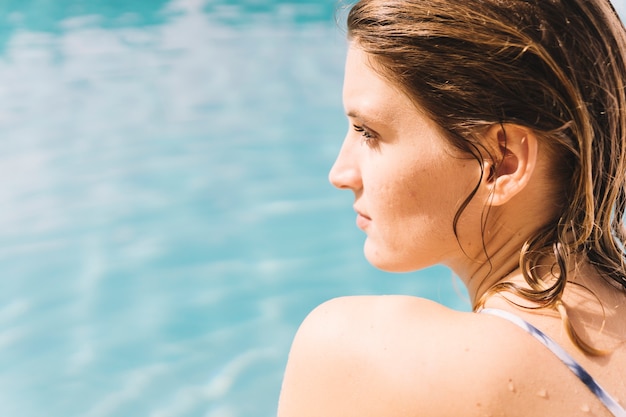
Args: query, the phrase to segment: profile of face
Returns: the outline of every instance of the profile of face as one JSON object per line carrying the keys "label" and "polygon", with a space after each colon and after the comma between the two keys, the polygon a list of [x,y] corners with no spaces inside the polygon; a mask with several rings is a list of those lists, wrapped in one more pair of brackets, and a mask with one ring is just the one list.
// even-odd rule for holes
{"label": "profile of face", "polygon": [[[403,272],[419,269],[440,263],[451,264],[459,257],[468,257],[464,250],[472,245],[472,226],[463,226],[463,219],[480,218],[480,209],[471,205],[464,210],[459,225],[459,237],[455,236],[453,226],[455,214],[480,179],[480,167],[472,157],[463,154],[449,143],[440,128],[418,108],[412,100],[372,68],[372,58],[352,42],[347,54],[343,92],[344,107],[349,121],[349,129],[337,159],[329,174],[330,183],[339,188],[352,190],[355,196],[354,208],[357,213],[357,224],[367,235],[364,248],[365,256],[371,264],[386,271]],[[468,237],[461,248],[459,240]]]}

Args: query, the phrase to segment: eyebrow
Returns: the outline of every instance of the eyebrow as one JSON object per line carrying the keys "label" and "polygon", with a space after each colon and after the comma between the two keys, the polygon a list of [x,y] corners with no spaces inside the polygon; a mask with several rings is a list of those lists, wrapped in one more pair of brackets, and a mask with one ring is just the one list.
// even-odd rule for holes
{"label": "eyebrow", "polygon": [[362,113],[355,110],[350,111],[345,114],[349,118],[358,119],[360,123],[378,125],[384,122],[380,119],[379,119],[378,115],[368,115],[368,113]]}
{"label": "eyebrow", "polygon": [[360,119],[366,121],[374,121],[377,119],[375,118],[367,115],[367,113],[364,114],[360,112],[355,110],[351,110],[346,113],[346,116],[351,118]]}

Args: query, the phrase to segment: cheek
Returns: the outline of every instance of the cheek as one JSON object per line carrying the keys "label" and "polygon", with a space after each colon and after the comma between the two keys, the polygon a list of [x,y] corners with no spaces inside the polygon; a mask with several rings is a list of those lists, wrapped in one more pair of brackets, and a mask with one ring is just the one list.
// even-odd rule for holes
{"label": "cheek", "polygon": [[[388,176],[385,183],[379,183],[376,197],[381,210],[387,213],[387,219],[391,222],[399,221],[397,227],[408,232],[416,228],[430,229],[434,227],[440,228],[441,233],[452,229],[455,215],[477,184],[479,177],[479,170],[469,162],[444,165],[440,161],[446,161],[445,155],[431,158],[432,164],[396,164],[395,174]],[[469,212],[475,212],[468,206]]]}
{"label": "cheek", "polygon": [[421,218],[428,216],[433,218],[440,217],[453,217],[457,210],[474,189],[480,177],[480,167],[475,160],[461,160],[453,156],[437,143],[424,143],[420,148],[404,147],[382,149],[380,154],[372,154],[366,161],[366,166],[362,173],[363,177],[364,194],[372,209],[381,210],[387,219],[416,215]]}
{"label": "cheek", "polygon": [[394,164],[380,165],[368,173],[378,173],[364,180],[365,187],[364,192],[370,209],[374,227],[369,231],[365,249],[366,256],[371,263],[384,270],[399,272],[420,269],[443,261],[454,251],[458,251],[458,242],[453,230],[454,218],[461,204],[471,192],[476,184],[475,170],[471,165],[454,161],[449,157],[438,155],[427,158],[422,153],[422,158],[401,163],[396,159]]}
{"label": "cheek", "polygon": [[436,207],[440,197],[433,192],[438,188],[434,186],[435,181],[430,178],[428,171],[415,166],[408,167],[397,164],[392,167],[380,167],[377,171],[388,175],[376,177],[369,182],[369,189],[364,190],[370,203],[381,231],[389,231],[390,238],[397,239],[408,238],[407,234],[415,233],[415,227],[423,227],[426,219],[430,221],[440,208]]}
{"label": "cheek", "polygon": [[420,188],[416,181],[416,177],[406,175],[406,172],[396,172],[389,170],[390,174],[370,182],[370,188],[364,192],[369,193],[368,199],[379,213],[389,220],[413,212],[421,198]]}

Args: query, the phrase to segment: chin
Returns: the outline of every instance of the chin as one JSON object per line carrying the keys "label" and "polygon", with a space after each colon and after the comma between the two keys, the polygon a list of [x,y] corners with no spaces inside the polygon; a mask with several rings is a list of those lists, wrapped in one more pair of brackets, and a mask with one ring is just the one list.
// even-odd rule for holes
{"label": "chin", "polygon": [[376,268],[386,272],[395,273],[403,273],[412,272],[429,266],[431,265],[420,265],[414,262],[408,262],[400,257],[399,257],[397,253],[392,251],[383,251],[375,250],[366,244],[364,248],[364,254],[367,261]]}

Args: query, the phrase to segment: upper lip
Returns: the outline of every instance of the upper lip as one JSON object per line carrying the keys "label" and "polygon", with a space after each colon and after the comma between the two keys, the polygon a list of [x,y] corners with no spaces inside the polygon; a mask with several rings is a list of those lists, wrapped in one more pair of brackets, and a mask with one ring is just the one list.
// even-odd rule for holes
{"label": "upper lip", "polygon": [[354,207],[355,212],[359,215],[369,220],[371,220],[371,218],[358,209],[356,208],[358,207]]}

